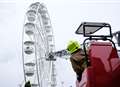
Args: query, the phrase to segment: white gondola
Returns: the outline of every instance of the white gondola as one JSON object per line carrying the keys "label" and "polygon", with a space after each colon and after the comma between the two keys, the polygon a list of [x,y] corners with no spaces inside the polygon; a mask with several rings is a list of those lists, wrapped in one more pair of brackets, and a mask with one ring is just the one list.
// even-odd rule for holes
{"label": "white gondola", "polygon": [[29,66],[34,67],[35,65],[35,63],[31,62],[25,63],[26,66]]}
{"label": "white gondola", "polygon": [[36,11],[34,10],[28,10],[27,14],[26,12],[28,20],[29,21],[31,22],[35,21],[36,17]]}
{"label": "white gondola", "polygon": [[35,25],[32,23],[26,23],[24,26],[26,34],[31,35],[33,34],[35,29]]}
{"label": "white gondola", "polygon": [[53,39],[53,35],[48,35],[48,41],[52,41]]}
{"label": "white gondola", "polygon": [[47,28],[46,31],[46,33],[49,33],[51,31],[50,28]]}
{"label": "white gondola", "polygon": [[32,54],[34,52],[32,47],[26,47],[24,50],[26,54]]}
{"label": "white gondola", "polygon": [[40,5],[40,9],[46,8],[44,4],[42,2]]}
{"label": "white gondola", "polygon": [[39,6],[39,2],[38,2],[31,4],[30,7],[31,10],[37,10],[38,6]]}
{"label": "white gondola", "polygon": [[44,26],[45,28],[46,33],[49,33],[51,30],[51,26],[47,25],[48,26]]}
{"label": "white gondola", "polygon": [[48,20],[49,19],[48,14],[41,14],[41,16],[44,20]]}
{"label": "white gondola", "polygon": [[24,45],[31,46],[29,45],[34,45],[34,41],[26,41],[25,40]]}
{"label": "white gondola", "polygon": [[26,72],[25,74],[28,76],[33,76],[35,74],[32,72]]}
{"label": "white gondola", "polygon": [[31,76],[35,75],[34,74],[34,70],[28,69],[30,70],[26,70],[25,74],[30,77]]}
{"label": "white gondola", "polygon": [[45,9],[38,9],[38,12],[41,14],[46,14],[47,12],[47,10]]}

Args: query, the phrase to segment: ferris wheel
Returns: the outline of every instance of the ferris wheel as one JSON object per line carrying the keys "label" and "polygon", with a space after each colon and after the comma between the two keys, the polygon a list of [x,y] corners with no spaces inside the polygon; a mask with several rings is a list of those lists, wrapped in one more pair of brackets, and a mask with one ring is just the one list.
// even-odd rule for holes
{"label": "ferris wheel", "polygon": [[38,2],[30,5],[26,13],[25,18],[23,34],[22,47],[23,66],[24,72],[24,76],[25,82],[30,81],[32,86],[33,87],[56,87],[56,79],[55,66],[54,62],[55,58],[50,54],[53,52],[54,52],[54,41],[53,32],[49,16],[47,9],[44,4]]}

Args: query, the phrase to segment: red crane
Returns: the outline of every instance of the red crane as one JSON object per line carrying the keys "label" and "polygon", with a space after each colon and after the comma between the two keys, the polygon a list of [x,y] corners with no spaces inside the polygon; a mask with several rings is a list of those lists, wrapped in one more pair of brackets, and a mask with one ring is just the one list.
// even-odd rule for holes
{"label": "red crane", "polygon": [[[85,54],[87,54],[86,51],[87,50],[90,52],[88,53],[90,54],[86,55],[86,59],[88,68],[85,69],[82,75],[82,79],[81,82],[76,82],[76,87],[120,87],[120,58],[119,58],[115,43],[112,40],[113,35],[119,34],[117,35],[118,43],[118,47],[120,44],[119,45],[120,37],[120,32],[112,34],[111,28],[110,24],[106,23],[87,22],[83,22],[76,31],[76,34],[81,34],[86,38],[83,43],[83,47],[85,52]],[[89,44],[88,49],[86,47],[86,43],[88,43]],[[110,34],[106,34],[107,31]],[[103,30],[103,32],[100,31]],[[97,33],[98,32],[100,33]],[[88,41],[90,42],[87,42]]]}

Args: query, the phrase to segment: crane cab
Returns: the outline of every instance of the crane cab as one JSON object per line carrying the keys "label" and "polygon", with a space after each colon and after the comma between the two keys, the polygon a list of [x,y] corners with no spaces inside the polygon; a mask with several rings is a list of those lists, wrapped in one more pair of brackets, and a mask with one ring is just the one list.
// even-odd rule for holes
{"label": "crane cab", "polygon": [[[83,42],[84,53],[85,51],[86,56],[87,66],[88,66],[83,73],[81,82],[76,84],[77,86],[78,87],[120,87],[120,58],[119,58],[115,44],[112,40],[113,35],[112,33],[110,24],[106,23],[87,22],[86,22],[83,22],[78,28],[76,31],[76,34],[80,34],[87,38]],[[89,41],[89,49],[86,48],[86,42]],[[87,49],[89,54],[87,56],[86,50],[87,52]]]}

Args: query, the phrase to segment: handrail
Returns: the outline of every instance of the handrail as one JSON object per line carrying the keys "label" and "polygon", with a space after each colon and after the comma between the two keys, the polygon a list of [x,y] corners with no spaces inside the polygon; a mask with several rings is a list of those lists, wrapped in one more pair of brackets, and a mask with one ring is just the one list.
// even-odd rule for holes
{"label": "handrail", "polygon": [[86,38],[83,43],[83,48],[85,53],[86,63],[87,61],[87,66],[90,66],[90,60],[88,58],[87,52],[86,48],[85,43],[87,40],[101,40],[106,41],[106,40],[110,41],[113,45],[113,46],[117,51],[115,44],[112,40],[105,37],[103,38],[96,38],[88,37],[90,38]]}

